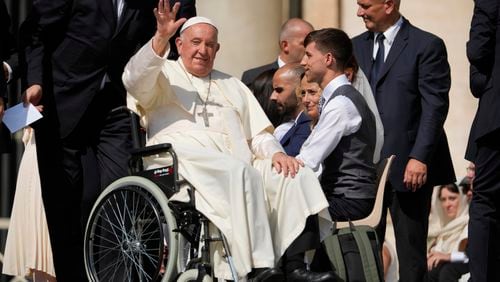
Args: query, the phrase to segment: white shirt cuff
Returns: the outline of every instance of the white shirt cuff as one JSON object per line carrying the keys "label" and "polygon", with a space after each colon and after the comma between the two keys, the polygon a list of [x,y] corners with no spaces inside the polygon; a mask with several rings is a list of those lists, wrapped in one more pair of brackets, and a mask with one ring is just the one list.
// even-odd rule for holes
{"label": "white shirt cuff", "polygon": [[452,252],[450,256],[450,261],[453,262],[457,262],[468,263],[469,260],[467,256],[464,252]]}

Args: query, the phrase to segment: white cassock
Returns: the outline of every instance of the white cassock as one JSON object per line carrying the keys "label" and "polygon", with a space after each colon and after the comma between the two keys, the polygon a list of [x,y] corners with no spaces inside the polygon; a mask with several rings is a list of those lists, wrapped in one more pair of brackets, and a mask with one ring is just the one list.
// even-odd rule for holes
{"label": "white cassock", "polygon": [[[327,209],[328,203],[314,173],[309,168],[301,168],[294,179],[276,173],[272,167],[271,158],[273,154],[283,150],[280,144],[269,132],[272,126],[250,90],[236,78],[215,70],[208,76],[200,79],[186,72],[181,60],[170,61],[156,55],[152,49],[152,43],[148,42],[129,62],[125,69],[123,80],[128,91],[137,101],[139,110],[147,122],[148,134],[148,145],[171,143],[179,158],[179,173],[195,187],[195,207],[221,230],[228,239],[239,277],[244,277],[252,268],[273,267],[287,248],[302,231],[308,216],[319,213],[321,233],[328,234],[331,223]],[[221,257],[215,259],[215,271],[218,278],[233,279]],[[147,160],[149,165],[164,165],[167,160],[160,158]],[[208,128],[201,113],[206,104]]]}

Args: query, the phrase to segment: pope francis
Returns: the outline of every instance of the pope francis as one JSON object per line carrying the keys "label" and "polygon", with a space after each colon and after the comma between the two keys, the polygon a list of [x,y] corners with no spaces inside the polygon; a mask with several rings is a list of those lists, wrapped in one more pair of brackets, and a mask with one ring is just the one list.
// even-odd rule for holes
{"label": "pope francis", "polygon": [[[310,169],[303,167],[293,158],[286,156],[278,141],[272,135],[272,126],[253,95],[244,84],[235,78],[213,69],[214,60],[219,47],[217,39],[218,31],[213,21],[203,17],[175,20],[178,4],[170,9],[167,1],[161,0],[154,12],[157,19],[157,31],[153,38],[130,60],[124,71],[123,80],[129,94],[135,98],[137,108],[148,128],[148,144],[171,143],[178,156],[180,174],[195,187],[195,207],[214,223],[227,237],[239,276],[244,277],[254,268],[272,268],[289,247],[303,232],[309,217],[318,214],[320,231],[328,230],[330,220],[327,210],[328,204],[315,175]],[[175,40],[180,56],[176,62],[165,59],[169,49],[168,40],[182,24],[180,37]],[[221,259],[216,260],[215,272],[217,277],[231,279],[231,273]],[[166,161],[160,157],[145,161],[153,167]]]}

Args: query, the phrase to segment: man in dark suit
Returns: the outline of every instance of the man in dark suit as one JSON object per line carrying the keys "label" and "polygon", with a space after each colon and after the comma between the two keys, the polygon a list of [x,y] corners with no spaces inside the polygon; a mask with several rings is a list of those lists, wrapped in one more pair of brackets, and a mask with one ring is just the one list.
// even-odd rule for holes
{"label": "man in dark suit", "polygon": [[[128,174],[128,158],[131,145],[129,118],[124,111],[115,109],[126,104],[125,91],[121,78],[125,64],[133,54],[153,36],[157,24],[152,10],[158,5],[158,0],[104,0],[100,1],[80,0],[42,0],[33,2],[33,11],[25,26],[30,39],[25,49],[27,65],[26,72],[27,87],[25,100],[37,105],[42,105],[44,118],[34,125],[37,143],[42,192],[53,250],[57,281],[86,281],[83,258],[83,231],[90,209],[101,190],[113,181]],[[96,177],[91,183],[98,183],[99,188],[84,184],[82,162],[89,155],[95,155]],[[176,4],[177,11],[180,5]]]}
{"label": "man in dark suit", "polygon": [[277,60],[271,63],[245,71],[242,76],[242,82],[249,86],[257,77],[260,74],[267,70],[276,70],[286,64],[293,63],[299,63],[304,55],[304,50],[303,42],[306,35],[310,32],[314,30],[313,26],[308,22],[299,18],[291,18],[284,23],[281,28],[279,39],[280,52]]}
{"label": "man in dark suit", "polygon": [[[449,104],[450,72],[445,44],[441,39],[414,26],[399,13],[400,0],[358,0],[358,16],[362,18],[368,31],[353,39],[354,52],[360,66],[369,78],[385,131],[385,140],[382,150],[381,158],[386,158],[392,154],[397,155],[388,180],[385,203],[389,208],[394,226],[399,263],[400,281],[422,281],[426,272],[426,242],[432,190],[433,185],[452,183],[455,178],[446,136],[443,127],[448,111]],[[380,241],[385,237],[385,226],[387,209],[385,209],[378,230]]]}
{"label": "man in dark suit", "polygon": [[287,64],[277,70],[273,78],[273,91],[269,99],[277,105],[278,112],[283,116],[283,123],[276,128],[274,133],[275,137],[279,140],[288,156],[295,156],[299,153],[303,143],[307,139],[311,132],[310,124],[311,120],[308,115],[304,112],[304,107],[301,101],[298,91],[304,71],[304,69],[299,63]]}
{"label": "man in dark suit", "polygon": [[302,145],[310,134],[311,132],[311,118],[303,111],[301,111],[296,119],[293,125],[285,134],[279,141],[289,156],[296,156],[300,151]]}
{"label": "man in dark suit", "polygon": [[500,245],[498,241],[500,233],[500,173],[500,83],[498,79],[500,75],[500,30],[498,26],[500,19],[500,8],[498,0],[475,0],[475,6],[470,31],[470,37],[467,43],[467,56],[471,64],[471,90],[474,96],[479,98],[479,106],[471,130],[470,143],[468,147],[475,147],[472,155],[469,150],[469,156],[475,165],[475,176],[473,184],[473,197],[470,205],[469,216],[468,250],[471,281],[500,281]]}
{"label": "man in dark suit", "polygon": [[3,115],[5,110],[8,96],[7,87],[7,83],[13,79],[13,72],[16,65],[15,60],[11,59],[14,49],[14,41],[10,29],[11,25],[9,13],[3,0],[0,3],[0,63],[2,66],[0,76],[0,153],[8,152],[10,147],[10,133],[2,122]]}

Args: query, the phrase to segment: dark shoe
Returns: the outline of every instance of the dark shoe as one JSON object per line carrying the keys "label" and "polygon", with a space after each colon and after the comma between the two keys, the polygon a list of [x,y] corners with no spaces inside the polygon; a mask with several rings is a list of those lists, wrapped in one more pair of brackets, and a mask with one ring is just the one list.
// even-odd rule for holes
{"label": "dark shoe", "polygon": [[298,268],[300,269],[296,269],[290,273],[287,274],[287,281],[290,282],[325,282],[336,281],[334,274],[331,272],[312,272],[302,268]]}
{"label": "dark shoe", "polygon": [[282,271],[276,268],[261,268],[253,270],[251,274],[249,274],[250,281],[255,282],[263,282],[267,281],[272,282],[278,282],[285,281],[284,279],[284,275]]}

